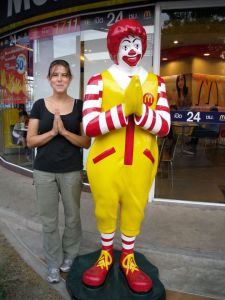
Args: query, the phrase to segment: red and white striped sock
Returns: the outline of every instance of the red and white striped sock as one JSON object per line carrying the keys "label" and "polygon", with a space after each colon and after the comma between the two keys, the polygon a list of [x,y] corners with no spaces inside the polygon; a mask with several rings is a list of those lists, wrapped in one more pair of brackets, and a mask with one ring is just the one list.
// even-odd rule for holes
{"label": "red and white striped sock", "polygon": [[133,252],[136,236],[130,237],[126,236],[122,234],[121,233],[122,245],[122,252],[124,252],[128,254]]}
{"label": "red and white striped sock", "polygon": [[113,250],[113,244],[115,232],[109,234],[103,233],[101,233],[101,239],[102,245],[102,249],[105,250],[110,251],[108,250]]}

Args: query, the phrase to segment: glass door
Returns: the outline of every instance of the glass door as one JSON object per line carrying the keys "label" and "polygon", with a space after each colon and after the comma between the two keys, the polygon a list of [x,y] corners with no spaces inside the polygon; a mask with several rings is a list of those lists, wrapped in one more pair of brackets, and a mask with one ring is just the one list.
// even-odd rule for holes
{"label": "glass door", "polygon": [[[225,113],[225,9],[220,7],[206,8],[163,10],[161,14],[161,61],[160,74],[165,78],[168,98],[171,110],[172,125],[170,134],[166,139],[166,144],[161,154],[161,160],[156,185],[156,197],[161,198],[167,198],[194,201],[225,203],[225,145],[224,141]],[[178,139],[175,155],[171,155],[171,146],[174,139]],[[171,158],[166,163],[162,158],[167,155]]]}

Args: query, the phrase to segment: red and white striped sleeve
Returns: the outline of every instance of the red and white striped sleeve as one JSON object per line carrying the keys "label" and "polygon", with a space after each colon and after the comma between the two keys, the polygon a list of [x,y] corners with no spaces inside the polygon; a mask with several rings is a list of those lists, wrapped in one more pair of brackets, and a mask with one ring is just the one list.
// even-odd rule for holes
{"label": "red and white striped sleeve", "polygon": [[102,106],[103,84],[102,78],[101,74],[95,74],[89,81],[87,85],[83,107],[83,123],[84,131],[87,136],[93,137],[105,134],[115,129],[118,129],[126,126],[127,121],[124,115],[123,108],[122,104],[112,107],[109,111],[102,112],[101,108]]}
{"label": "red and white striped sleeve", "polygon": [[158,80],[158,92],[156,109],[154,110],[143,104],[142,112],[142,116],[140,117],[135,116],[135,123],[139,126],[146,130],[150,131],[151,133],[161,137],[166,135],[168,134],[170,129],[171,123],[170,111],[167,99],[165,82],[164,81],[160,76],[157,76]]}

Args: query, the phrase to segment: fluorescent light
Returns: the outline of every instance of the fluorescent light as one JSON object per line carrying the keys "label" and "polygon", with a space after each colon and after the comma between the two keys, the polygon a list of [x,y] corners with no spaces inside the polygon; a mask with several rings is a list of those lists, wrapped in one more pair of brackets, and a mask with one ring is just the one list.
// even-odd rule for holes
{"label": "fluorescent light", "polygon": [[96,53],[85,53],[84,55],[87,60],[92,61],[99,60],[103,60],[110,59],[109,53],[107,52],[100,52]]}
{"label": "fluorescent light", "polygon": [[29,47],[16,43],[15,46],[21,48],[25,49],[29,51],[33,52],[33,49]]}
{"label": "fluorescent light", "polygon": [[81,41],[87,41],[101,39],[106,39],[107,35],[107,32],[104,32],[96,30],[86,30],[81,32]]}
{"label": "fluorescent light", "polygon": [[152,25],[150,26],[144,26],[145,29],[147,34],[153,34],[154,32],[154,26]]}

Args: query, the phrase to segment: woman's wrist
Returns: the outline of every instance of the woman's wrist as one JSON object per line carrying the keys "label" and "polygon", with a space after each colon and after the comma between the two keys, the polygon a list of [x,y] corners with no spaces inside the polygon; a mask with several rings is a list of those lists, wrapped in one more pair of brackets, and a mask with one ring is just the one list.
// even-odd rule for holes
{"label": "woman's wrist", "polygon": [[49,131],[50,135],[51,138],[52,136],[52,138],[56,136],[58,133],[53,129]]}
{"label": "woman's wrist", "polygon": [[64,128],[60,133],[60,134],[66,138],[69,134],[69,131]]}

